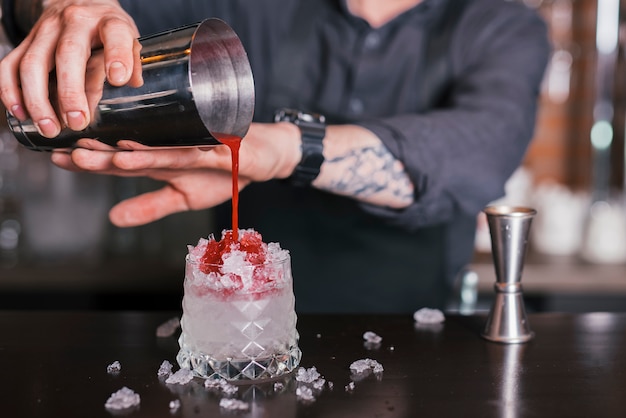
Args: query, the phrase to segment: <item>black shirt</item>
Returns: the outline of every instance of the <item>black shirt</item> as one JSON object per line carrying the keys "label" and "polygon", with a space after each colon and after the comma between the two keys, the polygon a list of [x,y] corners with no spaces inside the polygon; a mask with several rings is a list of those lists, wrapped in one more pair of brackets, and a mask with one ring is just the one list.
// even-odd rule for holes
{"label": "black shirt", "polygon": [[[503,195],[505,181],[520,163],[533,132],[539,88],[549,53],[545,24],[536,13],[520,3],[501,0],[426,0],[378,29],[348,12],[343,0],[315,0],[320,6],[313,12],[301,13],[296,0],[236,0],[188,1],[159,0],[147,2],[122,1],[144,34],[183,25],[209,17],[221,17],[235,29],[248,53],[255,80],[256,98],[255,121],[270,121],[275,108],[287,105],[323,113],[334,123],[355,123],[373,131],[405,166],[416,188],[416,202],[404,211],[374,206],[312,189],[297,189],[277,181],[251,185],[241,194],[241,226],[258,229],[268,241],[277,241],[292,253],[297,308],[300,312],[343,311],[406,312],[425,306],[442,308],[448,289],[458,271],[471,260],[476,214],[489,202]],[[229,208],[218,208],[218,229],[230,227]],[[310,16],[312,23],[304,22],[298,15]]]}

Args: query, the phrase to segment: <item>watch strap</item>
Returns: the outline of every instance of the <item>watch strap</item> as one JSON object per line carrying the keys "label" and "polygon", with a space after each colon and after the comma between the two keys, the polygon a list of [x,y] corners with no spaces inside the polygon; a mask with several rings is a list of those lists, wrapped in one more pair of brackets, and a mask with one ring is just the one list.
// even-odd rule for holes
{"label": "watch strap", "polygon": [[303,187],[309,186],[319,175],[321,166],[324,161],[323,150],[323,142],[326,132],[325,117],[318,114],[307,113],[290,109],[281,109],[276,114],[275,121],[287,121],[293,123],[300,128],[301,136],[301,146],[302,156],[300,161],[289,178],[290,183],[296,186]]}

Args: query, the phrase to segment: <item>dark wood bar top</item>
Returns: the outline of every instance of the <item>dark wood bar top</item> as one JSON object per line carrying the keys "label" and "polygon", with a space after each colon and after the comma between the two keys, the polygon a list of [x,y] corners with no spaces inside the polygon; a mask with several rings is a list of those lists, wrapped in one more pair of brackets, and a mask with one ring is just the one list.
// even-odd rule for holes
{"label": "dark wood bar top", "polygon": [[[411,315],[392,315],[301,315],[298,321],[303,368],[315,367],[333,386],[332,390],[327,386],[308,403],[296,397],[297,382],[292,376],[282,381],[284,388],[277,390],[272,383],[240,386],[236,398],[249,404],[249,411],[236,412],[219,409],[220,395],[205,388],[199,378],[184,386],[167,384],[158,378],[157,371],[163,360],[170,360],[176,367],[177,335],[165,338],[156,337],[156,327],[180,312],[24,311],[0,311],[0,409],[3,417],[204,417],[511,417],[625,417],[626,410],[626,314],[614,313],[564,314],[552,313],[530,314],[529,320],[536,337],[529,344],[503,345],[486,341],[479,336],[486,317],[449,315],[443,324],[417,327]],[[121,412],[111,412],[104,407],[108,396],[125,386],[141,396],[140,407]],[[353,391],[345,391],[352,379],[349,366],[354,360],[373,358],[385,368],[381,376],[371,375],[355,382]],[[365,346],[362,336],[365,331],[373,331],[383,338],[380,347],[372,349]],[[122,365],[119,374],[107,374],[107,366],[117,360]],[[180,410],[171,413],[168,403],[181,400]]]}

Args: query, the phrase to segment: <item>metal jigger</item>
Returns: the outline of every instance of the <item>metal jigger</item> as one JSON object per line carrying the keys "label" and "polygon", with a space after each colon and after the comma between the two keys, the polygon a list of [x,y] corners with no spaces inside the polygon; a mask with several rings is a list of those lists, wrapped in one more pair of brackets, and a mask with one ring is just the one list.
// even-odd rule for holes
{"label": "metal jigger", "polygon": [[492,252],[497,282],[493,285],[496,293],[482,336],[491,341],[502,343],[521,343],[526,342],[533,338],[534,334],[530,329],[526,315],[522,292],[521,278],[531,222],[536,213],[534,209],[522,207],[498,206],[489,206],[483,210],[487,217],[491,238]]}

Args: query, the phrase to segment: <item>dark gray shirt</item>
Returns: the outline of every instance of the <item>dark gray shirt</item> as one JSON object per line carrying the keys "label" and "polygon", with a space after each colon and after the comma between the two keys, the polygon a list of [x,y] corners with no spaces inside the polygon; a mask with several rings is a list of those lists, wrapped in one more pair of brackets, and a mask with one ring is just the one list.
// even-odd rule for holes
{"label": "dark gray shirt", "polygon": [[[305,13],[315,21],[303,24],[296,0],[216,0],[210,1],[158,0],[147,3],[122,0],[144,34],[212,17],[221,17],[235,29],[247,50],[253,70],[257,98],[255,120],[269,121],[276,106],[289,105],[323,113],[334,123],[357,123],[375,132],[391,152],[403,162],[416,188],[416,202],[407,209],[398,210],[357,203],[350,199],[314,190],[293,188],[281,182],[258,183],[245,190],[241,198],[241,226],[257,228],[268,240],[279,241],[292,252],[297,305],[300,311],[410,311],[424,306],[443,307],[447,288],[461,267],[471,259],[476,214],[489,202],[501,196],[507,179],[520,163],[533,133],[538,92],[549,51],[545,24],[536,13],[518,2],[499,0],[427,0],[376,30],[363,20],[350,14],[342,0],[314,0],[320,7]],[[219,226],[229,228],[227,209]]]}

